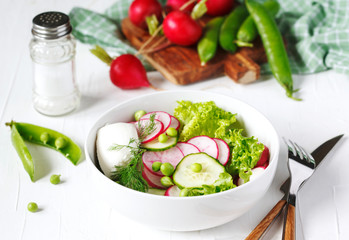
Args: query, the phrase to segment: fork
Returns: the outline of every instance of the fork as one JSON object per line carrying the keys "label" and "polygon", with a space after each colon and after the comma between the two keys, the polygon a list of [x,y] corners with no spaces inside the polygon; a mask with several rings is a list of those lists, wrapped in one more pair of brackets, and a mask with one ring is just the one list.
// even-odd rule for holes
{"label": "fork", "polygon": [[288,147],[288,167],[290,174],[290,186],[287,198],[286,213],[284,218],[283,240],[295,240],[295,218],[296,196],[298,191],[302,184],[311,176],[314,171],[316,165],[314,158],[301,147],[292,141],[283,139]]}

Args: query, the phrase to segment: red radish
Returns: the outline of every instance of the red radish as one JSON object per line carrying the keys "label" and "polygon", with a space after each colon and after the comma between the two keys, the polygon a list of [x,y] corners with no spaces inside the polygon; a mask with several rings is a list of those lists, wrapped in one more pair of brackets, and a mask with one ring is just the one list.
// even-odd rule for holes
{"label": "red radish", "polygon": [[222,165],[225,166],[229,160],[230,154],[230,149],[228,145],[224,140],[216,138],[213,138],[213,140],[217,143],[219,151],[219,153],[218,158],[217,158]]}
{"label": "red radish", "polygon": [[[180,10],[181,7],[185,4],[191,0],[167,0],[166,6],[169,7],[170,11],[176,10]],[[191,3],[193,4],[190,4],[184,9],[181,11],[191,12],[195,5],[195,3]]]}
{"label": "red radish", "polygon": [[199,153],[200,151],[197,147],[192,144],[183,142],[178,142],[176,146],[181,150],[184,156],[185,156],[192,153]]}
{"label": "red radish", "polygon": [[161,184],[161,176],[155,175],[146,168],[143,168],[142,177],[146,180],[150,187],[164,189],[166,188]]}
{"label": "red radish", "polygon": [[169,187],[166,191],[164,195],[167,196],[175,197],[179,197],[180,191],[181,191],[176,185],[172,185],[174,186]]}
{"label": "red radish", "polygon": [[[250,177],[250,181],[252,181],[262,174],[265,170],[265,168],[263,167],[258,167],[254,168],[250,171],[252,171],[252,175]],[[243,184],[244,184],[244,180],[243,180],[240,178],[239,178],[237,183],[238,185],[239,186]]]}
{"label": "red radish", "polygon": [[180,127],[180,123],[178,119],[171,115],[171,125],[168,127],[172,127],[176,129],[177,131]]}
{"label": "red radish", "polygon": [[200,152],[204,152],[216,159],[218,158],[219,152],[218,146],[216,142],[211,138],[207,136],[196,136],[198,137],[194,137],[188,140],[188,143],[190,143],[196,146],[200,151]]}
{"label": "red radish", "polygon": [[162,16],[162,7],[160,3],[156,0],[134,0],[130,6],[129,9],[128,15],[132,23],[142,28],[146,29],[147,27],[146,21],[146,17],[155,14],[158,20],[160,21]]}
{"label": "red radish", "polygon": [[206,2],[207,12],[205,12],[209,15],[214,16],[221,16],[229,13],[232,9],[234,4],[234,0],[207,0]]}
{"label": "red radish", "polygon": [[176,167],[183,157],[183,154],[181,150],[176,146],[167,150],[158,152],[148,151],[145,152],[142,156],[142,160],[145,167],[146,168],[151,172],[156,175],[160,176],[164,176],[160,171],[155,173],[152,169],[152,164],[157,161],[162,163],[167,162],[171,163],[174,167]]}
{"label": "red radish", "polygon": [[163,22],[163,30],[166,37],[173,43],[184,46],[189,46],[195,44],[200,38],[202,34],[202,29],[198,22],[193,19],[187,14],[183,12],[176,10],[178,11],[173,11],[168,14],[165,18]]}
{"label": "red radish", "polygon": [[[142,143],[146,143],[151,141],[158,137],[163,131],[163,123],[161,121],[154,119],[155,127],[153,132],[147,136],[146,136],[142,142]],[[139,119],[139,124],[143,125],[141,126],[147,126],[145,125],[150,124],[150,120],[149,118]],[[136,124],[136,128],[138,129],[138,121]]]}
{"label": "red radish", "polygon": [[149,82],[146,74],[146,70],[139,59],[133,55],[129,54],[125,54],[121,55],[115,59],[111,58],[108,54],[102,47],[96,46],[96,48],[89,50],[101,60],[110,66],[110,78],[113,84],[122,89],[134,89],[142,87],[147,87],[154,88]]}
{"label": "red radish", "polygon": [[171,120],[171,115],[166,112],[162,111],[154,111],[146,114],[141,117],[140,120],[145,119],[149,119],[149,117],[153,114],[155,114],[155,119],[162,122],[164,127],[161,133],[165,132],[170,126],[171,124],[172,118]]}
{"label": "red radish", "polygon": [[259,167],[264,165],[268,162],[269,158],[269,150],[264,144],[264,149],[262,153],[260,158],[255,167]]}

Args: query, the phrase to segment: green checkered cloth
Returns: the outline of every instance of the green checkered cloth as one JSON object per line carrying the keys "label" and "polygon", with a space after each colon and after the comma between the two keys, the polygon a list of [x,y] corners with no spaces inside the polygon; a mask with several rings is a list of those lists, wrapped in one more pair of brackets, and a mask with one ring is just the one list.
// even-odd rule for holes
{"label": "green checkered cloth", "polygon": [[[334,69],[338,72],[349,74],[349,0],[280,0],[281,9],[277,17],[277,21],[280,29],[287,42],[290,63],[293,73],[297,73],[301,74],[318,72],[330,69]],[[73,28],[73,35],[79,40],[84,43],[94,45],[98,44],[116,56],[126,53],[135,53],[136,51],[129,43],[122,38],[120,31],[120,21],[128,15],[128,8],[133,0],[118,0],[102,14],[82,8],[73,8],[69,14]],[[152,68],[142,59],[148,70]],[[160,0],[161,4],[165,4],[166,0]],[[267,65],[263,68],[267,71]]]}

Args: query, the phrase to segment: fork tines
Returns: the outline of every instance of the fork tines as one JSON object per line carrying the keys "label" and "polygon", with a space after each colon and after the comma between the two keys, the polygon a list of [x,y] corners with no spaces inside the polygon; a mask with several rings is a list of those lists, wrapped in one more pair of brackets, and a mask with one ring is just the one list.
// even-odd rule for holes
{"label": "fork tines", "polygon": [[284,141],[288,147],[289,153],[291,153],[291,155],[292,159],[296,161],[313,169],[314,169],[316,164],[314,159],[310,154],[297,144],[291,141],[292,140],[287,140],[283,138]]}

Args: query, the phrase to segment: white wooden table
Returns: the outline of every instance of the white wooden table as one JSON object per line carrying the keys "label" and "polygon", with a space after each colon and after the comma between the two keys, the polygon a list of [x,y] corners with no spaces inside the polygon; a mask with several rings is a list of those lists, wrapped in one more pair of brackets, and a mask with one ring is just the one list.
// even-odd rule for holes
{"label": "white wooden table", "polygon": [[[124,217],[102,202],[96,199],[95,194],[89,190],[89,170],[85,160],[75,167],[65,158],[54,151],[33,145],[28,145],[37,165],[37,173],[40,179],[36,183],[31,182],[11,143],[10,130],[4,123],[11,120],[28,122],[57,130],[70,136],[82,147],[89,129],[98,116],[112,106],[139,95],[154,92],[150,89],[121,90],[112,85],[108,76],[108,67],[89,52],[89,46],[78,43],[77,50],[77,78],[82,97],[81,105],[77,111],[62,117],[49,117],[41,115],[33,109],[31,100],[32,92],[32,70],[28,47],[31,36],[32,18],[39,13],[50,10],[61,11],[67,13],[75,6],[79,6],[102,12],[114,2],[105,0],[85,0],[67,1],[42,0],[20,1],[1,0],[0,7],[1,36],[0,41],[0,154],[0,239],[119,239],[145,239],[178,240],[182,239],[203,240],[244,239],[253,228],[282,196],[279,187],[288,176],[286,160],[286,148],[282,145],[278,169],[274,182],[263,200],[249,212],[233,222],[211,229],[188,233],[160,231],[143,226]],[[176,86],[168,82],[158,72],[149,73],[148,77],[155,86],[165,89],[192,89],[215,92],[231,96],[244,101],[258,109],[270,119],[281,137],[290,138],[303,146],[306,150],[311,151],[326,140],[344,132],[345,137],[336,148],[331,155],[299,193],[299,208],[298,223],[303,222],[303,232],[298,228],[297,236],[306,239],[349,239],[349,232],[346,228],[349,223],[349,210],[346,204],[349,199],[349,76],[328,71],[321,73],[294,77],[295,88],[300,88],[299,95],[304,101],[298,102],[288,99],[279,85],[271,76],[263,76],[261,80],[249,85],[239,85],[225,77],[210,80],[188,86]],[[27,212],[27,204],[32,201],[38,202],[40,211],[36,213]],[[280,225],[276,224],[267,239],[280,239]],[[52,185],[49,181],[51,174],[62,174],[62,184]]]}

